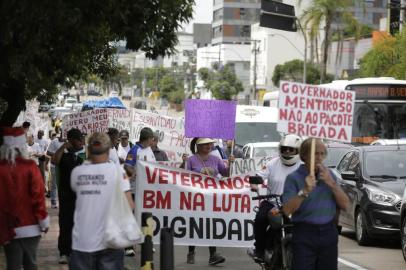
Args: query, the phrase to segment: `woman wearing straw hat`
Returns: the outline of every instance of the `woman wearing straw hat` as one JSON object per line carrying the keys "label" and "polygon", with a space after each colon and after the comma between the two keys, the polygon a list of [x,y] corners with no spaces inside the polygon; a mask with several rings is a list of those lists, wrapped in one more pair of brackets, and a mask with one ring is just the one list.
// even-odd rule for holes
{"label": "woman wearing straw hat", "polygon": [[[203,174],[208,175],[215,177],[219,176],[226,176],[229,174],[229,170],[221,159],[215,156],[210,154],[213,148],[214,140],[209,138],[197,138],[195,141],[194,154],[187,159],[186,164],[186,169]],[[225,261],[225,258],[216,252],[216,247],[209,247],[210,254],[209,261],[209,265],[216,265]],[[187,255],[187,264],[195,264],[195,246],[189,246],[189,251]],[[234,161],[234,156],[229,156],[229,163]]]}

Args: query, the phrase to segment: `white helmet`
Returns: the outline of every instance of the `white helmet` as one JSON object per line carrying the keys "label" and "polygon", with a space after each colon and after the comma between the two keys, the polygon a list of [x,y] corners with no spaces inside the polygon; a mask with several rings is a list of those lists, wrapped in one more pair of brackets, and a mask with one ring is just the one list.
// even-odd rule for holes
{"label": "white helmet", "polygon": [[281,139],[279,146],[280,159],[284,165],[291,166],[295,164],[300,160],[299,153],[299,149],[302,142],[302,140],[299,136],[291,134],[287,135]]}

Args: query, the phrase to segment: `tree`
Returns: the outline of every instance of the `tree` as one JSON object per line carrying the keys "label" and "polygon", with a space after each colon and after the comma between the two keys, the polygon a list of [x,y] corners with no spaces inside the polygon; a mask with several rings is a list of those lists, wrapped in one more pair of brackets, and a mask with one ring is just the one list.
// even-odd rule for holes
{"label": "tree", "polygon": [[174,76],[168,75],[167,75],[163,77],[159,84],[160,92],[161,97],[167,99],[171,96],[170,95],[172,92],[181,91],[183,90],[182,85],[179,81],[174,78]]}
{"label": "tree", "polygon": [[244,91],[243,86],[241,82],[237,77],[234,71],[229,64],[224,65],[226,66],[221,67],[216,70],[210,70],[206,68],[201,68],[198,72],[200,77],[204,82],[206,88],[212,91],[213,96],[217,99],[222,100],[232,100],[238,93]]}
{"label": "tree", "polygon": [[403,31],[399,36],[391,37],[393,36],[388,36],[384,38],[375,44],[372,49],[367,52],[360,60],[360,68],[359,75],[362,77],[378,77],[385,76],[394,77],[398,79],[405,79],[406,57],[406,52],[403,51],[406,45],[406,32]]}
{"label": "tree", "polygon": [[[300,82],[303,77],[303,61],[301,60],[295,59],[276,66],[274,70],[272,80],[274,85],[278,85],[281,80]],[[310,84],[320,84],[320,69],[316,65],[311,63],[307,63],[307,67],[306,82]],[[333,75],[327,73],[326,80],[330,81],[333,79]]]}
{"label": "tree", "polygon": [[2,2],[0,14],[0,98],[7,102],[7,107],[0,121],[0,125],[12,125],[17,117],[20,111],[25,109],[25,100],[37,97],[44,99],[49,98],[56,93],[56,84],[66,84],[68,77],[70,82],[86,78],[88,74],[95,74],[105,78],[115,72],[114,52],[115,53],[114,41],[125,40],[127,49],[145,51],[148,57],[152,58],[173,53],[173,48],[177,41],[176,30],[192,17],[194,0],[177,0],[155,1],[134,0],[64,1],[59,0],[48,1],[11,0]]}
{"label": "tree", "polygon": [[[353,29],[356,38],[359,37],[360,29],[360,25],[357,20],[350,11],[349,8],[354,5],[354,0],[313,0],[309,7],[303,12],[302,18],[305,29],[310,29],[309,34],[310,40],[317,40],[321,28],[324,29],[324,37],[322,49],[322,61],[320,66],[321,72],[321,82],[324,82],[326,78],[326,72],[329,53],[329,49],[334,33],[336,33],[338,40],[342,40],[344,38],[343,33],[343,28],[348,27]],[[340,58],[339,54],[336,58]],[[359,1],[355,1],[356,4]]]}

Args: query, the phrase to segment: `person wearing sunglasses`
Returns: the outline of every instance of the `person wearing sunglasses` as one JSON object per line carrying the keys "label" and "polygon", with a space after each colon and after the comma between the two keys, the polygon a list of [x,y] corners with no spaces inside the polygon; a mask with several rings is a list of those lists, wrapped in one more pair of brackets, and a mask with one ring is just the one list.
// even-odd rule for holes
{"label": "person wearing sunglasses", "polygon": [[[288,175],[298,169],[301,163],[299,155],[299,150],[302,140],[298,135],[288,134],[281,139],[279,146],[279,155],[268,162],[265,168],[256,174],[260,176],[267,182],[267,194],[281,195],[283,192],[285,180]],[[263,259],[264,253],[267,243],[273,243],[266,237],[274,235],[272,232],[268,234],[267,229],[269,225],[268,216],[268,212],[274,208],[273,202],[267,200],[263,200],[260,205],[254,221],[254,230],[255,244],[254,242],[255,249],[248,249],[248,255],[259,261]],[[251,190],[258,190],[258,185],[251,185]]]}

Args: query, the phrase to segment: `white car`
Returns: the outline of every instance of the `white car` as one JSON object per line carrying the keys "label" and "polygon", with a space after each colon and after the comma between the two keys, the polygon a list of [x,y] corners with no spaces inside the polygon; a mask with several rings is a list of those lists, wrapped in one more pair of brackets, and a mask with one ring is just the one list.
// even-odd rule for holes
{"label": "white car", "polygon": [[73,111],[78,112],[80,112],[82,110],[83,104],[84,103],[74,103],[72,107]]}
{"label": "white car", "polygon": [[119,96],[117,91],[112,91],[109,93],[109,97],[118,97]]}
{"label": "white car", "polygon": [[242,150],[244,155],[244,158],[248,158],[269,157],[274,157],[278,155],[279,142],[260,142],[258,143],[249,143],[244,146]]}
{"label": "white car", "polygon": [[379,139],[371,143],[371,145],[406,145],[406,139]]}
{"label": "white car", "polygon": [[78,103],[77,99],[75,98],[70,97],[66,99],[63,107],[68,108],[73,108],[73,105],[76,103]]}

